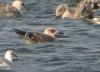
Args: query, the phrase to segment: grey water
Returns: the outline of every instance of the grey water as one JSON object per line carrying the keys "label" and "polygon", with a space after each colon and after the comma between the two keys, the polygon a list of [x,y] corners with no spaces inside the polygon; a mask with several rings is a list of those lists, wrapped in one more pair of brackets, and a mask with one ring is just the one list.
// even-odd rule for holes
{"label": "grey water", "polygon": [[[22,16],[23,14],[23,18],[16,19],[16,18],[7,19],[5,18],[0,18],[0,55],[2,56],[4,55],[7,48],[11,48],[14,49],[14,50],[18,56],[19,57],[15,57],[12,66],[11,66],[7,68],[0,68],[0,72],[100,72],[100,26],[83,19],[81,20],[63,19],[65,20],[55,20],[55,10],[57,5],[65,2],[66,3],[71,7],[73,6],[73,0],[64,0],[66,1],[58,0],[24,0],[26,4],[26,7],[29,8],[29,11],[24,10]],[[12,28],[17,28],[17,29],[30,31],[37,32],[43,32],[44,28],[50,26],[51,26],[55,27],[65,33],[63,34],[65,35],[55,38],[57,39],[53,42],[41,43],[29,45],[24,44],[22,39],[14,32]],[[5,2],[10,3],[14,0],[0,0],[0,2]],[[96,14],[99,15],[100,15],[100,10],[98,10]]]}

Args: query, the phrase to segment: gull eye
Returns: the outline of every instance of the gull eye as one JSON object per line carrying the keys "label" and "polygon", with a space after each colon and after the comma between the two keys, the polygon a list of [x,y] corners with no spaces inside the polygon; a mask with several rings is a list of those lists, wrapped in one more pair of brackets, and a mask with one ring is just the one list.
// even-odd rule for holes
{"label": "gull eye", "polygon": [[61,9],[58,11],[61,12],[63,10]]}
{"label": "gull eye", "polygon": [[22,7],[23,6],[26,4],[22,3]]}
{"label": "gull eye", "polygon": [[55,33],[55,30],[50,30],[51,33]]}

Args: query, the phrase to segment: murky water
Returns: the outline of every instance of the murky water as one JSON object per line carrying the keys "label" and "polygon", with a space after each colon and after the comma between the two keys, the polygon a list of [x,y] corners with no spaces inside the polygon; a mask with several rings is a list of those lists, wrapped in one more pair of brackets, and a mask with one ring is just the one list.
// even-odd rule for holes
{"label": "murky water", "polygon": [[[27,8],[30,8],[30,11],[24,11],[23,14],[24,18],[16,19],[10,19],[0,18],[0,55],[4,55],[6,49],[9,48],[13,48],[19,57],[15,58],[14,59],[13,65],[11,67],[7,68],[0,69],[0,72],[100,72],[100,25],[97,25],[85,20],[73,20],[69,19],[59,20],[54,20],[55,18],[55,9],[58,4],[62,3],[62,0],[25,0],[26,4],[28,5]],[[52,26],[55,27],[64,32],[64,36],[58,37],[54,42],[42,43],[38,44],[26,45],[24,44],[22,39],[19,38],[17,34],[13,31],[12,27],[17,28],[23,30],[38,32],[42,32],[46,26],[47,28],[48,26]],[[72,0],[68,0],[64,2],[68,3],[71,7],[73,5],[72,2]],[[6,2],[11,3],[12,0],[0,0],[2,2]],[[100,15],[100,10],[96,13],[99,15]]]}

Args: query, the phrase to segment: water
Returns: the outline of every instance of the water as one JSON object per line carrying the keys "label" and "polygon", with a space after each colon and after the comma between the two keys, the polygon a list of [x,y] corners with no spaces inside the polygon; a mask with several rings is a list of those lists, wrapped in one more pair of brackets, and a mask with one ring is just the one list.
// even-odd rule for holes
{"label": "water", "polygon": [[[14,59],[13,65],[11,67],[0,69],[0,72],[100,72],[100,25],[97,25],[85,20],[73,20],[69,19],[59,20],[54,20],[55,18],[55,9],[58,4],[62,3],[62,0],[25,0],[26,4],[28,5],[27,8],[30,8],[30,11],[24,11],[23,14],[24,18],[18,19],[9,19],[1,18],[0,21],[0,55],[4,55],[6,49],[9,48],[13,48],[16,53],[19,57],[15,58]],[[17,28],[23,30],[38,32],[42,32],[46,26],[47,28],[48,26],[52,26],[55,27],[64,32],[64,36],[58,37],[54,42],[42,43],[38,44],[26,45],[24,44],[22,39],[19,38],[17,34],[13,31],[12,27]],[[70,6],[74,5],[71,3],[73,2],[69,0],[64,2],[68,3]],[[0,0],[0,1],[5,2],[11,3],[12,0],[3,0],[5,1]],[[97,14],[99,14],[100,15],[98,10]]]}

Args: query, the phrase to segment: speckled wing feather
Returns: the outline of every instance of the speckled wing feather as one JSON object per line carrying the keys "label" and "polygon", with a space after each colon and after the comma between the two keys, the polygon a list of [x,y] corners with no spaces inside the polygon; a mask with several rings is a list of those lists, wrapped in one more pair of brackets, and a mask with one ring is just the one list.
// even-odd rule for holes
{"label": "speckled wing feather", "polygon": [[45,35],[41,33],[35,33],[23,31],[13,28],[16,33],[22,38],[26,41],[26,40],[31,43],[34,42],[50,42],[54,40],[54,38],[48,35]]}
{"label": "speckled wing feather", "polygon": [[81,17],[85,7],[83,2],[81,1],[77,6],[75,10],[75,16],[77,17]]}
{"label": "speckled wing feather", "polygon": [[0,16],[7,17],[22,17],[21,14],[16,8],[9,4],[5,3],[0,3]]}
{"label": "speckled wing feather", "polygon": [[8,14],[7,13],[5,10],[6,10],[5,5],[6,7],[6,3],[0,3],[0,16]]}
{"label": "speckled wing feather", "polygon": [[93,13],[94,15],[93,10],[90,4],[88,3],[86,2],[88,1],[81,1],[78,6],[76,10],[76,14],[83,17],[84,18],[86,18],[93,15]]}
{"label": "speckled wing feather", "polygon": [[54,38],[48,35],[45,35],[41,33],[35,33],[27,32],[25,35],[25,39],[27,39],[33,42],[50,42],[54,40]]}

